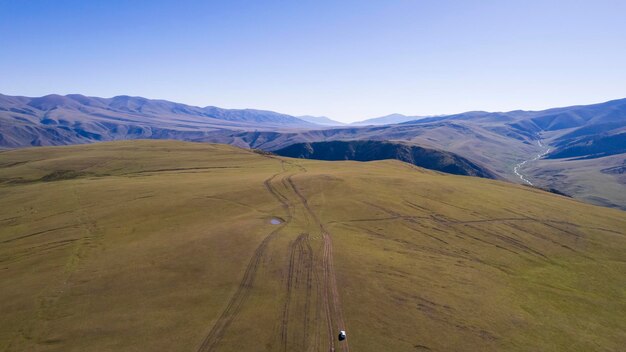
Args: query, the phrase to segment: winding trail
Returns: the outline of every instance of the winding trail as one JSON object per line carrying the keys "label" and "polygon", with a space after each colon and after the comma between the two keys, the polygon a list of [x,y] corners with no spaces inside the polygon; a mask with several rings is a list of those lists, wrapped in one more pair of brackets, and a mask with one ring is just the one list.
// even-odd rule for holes
{"label": "winding trail", "polygon": [[[288,345],[289,321],[290,314],[292,310],[300,308],[303,314],[302,326],[297,327],[304,332],[300,345],[301,350],[306,350],[308,339],[308,334],[311,329],[308,314],[310,307],[313,284],[313,252],[309,242],[309,234],[303,233],[291,244],[290,248],[289,263],[286,288],[287,292],[282,314],[281,329],[281,343],[283,351],[289,351]],[[296,306],[293,301],[297,298],[293,291],[301,289],[303,284],[306,293],[303,305]]]}
{"label": "winding trail", "polygon": [[[513,169],[514,172],[521,180],[529,185],[533,186],[533,183],[524,176],[520,171],[520,170],[526,163],[535,161],[541,158],[550,152],[551,149],[547,146],[546,149],[531,159],[525,160],[515,165]],[[538,142],[539,147],[546,147],[542,144],[541,140],[536,141]]]}

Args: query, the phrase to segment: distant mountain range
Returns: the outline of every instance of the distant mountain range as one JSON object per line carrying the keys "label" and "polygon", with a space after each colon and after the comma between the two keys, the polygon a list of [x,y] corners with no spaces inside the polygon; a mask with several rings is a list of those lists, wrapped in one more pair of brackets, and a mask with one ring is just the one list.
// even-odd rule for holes
{"label": "distant mountain range", "polygon": [[269,111],[249,109],[224,109],[212,106],[198,107],[161,100],[153,100],[140,97],[118,96],[111,98],[89,97],[75,94],[63,96],[54,94],[36,98],[0,95],[0,147],[16,147],[44,145],[58,145],[122,139],[153,138],[191,139],[200,136],[209,131],[225,129],[234,130],[280,130],[286,128],[312,128],[318,126],[292,116]]}
{"label": "distant mountain range", "polygon": [[[619,173],[626,158],[626,98],[598,104],[566,107],[537,111],[484,112],[476,111],[444,116],[422,117],[394,114],[348,125],[323,117],[299,117],[268,111],[249,109],[224,109],[210,106],[198,107],[161,100],[124,96],[109,98],[88,97],[81,95],[51,95],[35,98],[0,95],[0,148],[74,144],[127,139],[173,139],[190,141],[223,143],[242,147],[276,151],[297,143],[365,140],[399,142],[453,153],[500,177],[516,182],[522,182],[513,170],[514,166],[548,152],[541,162],[542,170],[527,165],[519,169],[536,184],[545,188],[552,188],[594,203],[626,208],[626,200],[615,196],[617,189],[626,192],[626,178]],[[588,160],[584,163],[569,161],[573,159]]]}
{"label": "distant mountain range", "polygon": [[598,104],[557,108],[540,111],[513,111],[505,113],[470,112],[454,115],[424,119],[415,123],[423,123],[459,121],[468,121],[485,126],[492,126],[493,130],[505,131],[517,139],[520,135],[529,136],[538,136],[544,139],[549,139],[553,150],[548,154],[548,158],[556,158],[577,157],[594,158],[617,154],[626,153],[626,99],[620,99]]}
{"label": "distant mountain range", "polygon": [[[395,114],[354,123],[349,125],[330,127],[341,123],[325,117],[304,116],[298,117],[269,111],[250,109],[224,109],[212,106],[198,107],[161,100],[153,100],[140,97],[118,96],[111,98],[88,97],[81,95],[50,95],[35,98],[0,95],[0,147],[8,148],[43,145],[59,145],[121,139],[152,138],[161,139],[166,138],[199,141],[221,141],[230,136],[241,142],[236,144],[255,148],[278,149],[292,143],[332,140],[347,140],[362,139],[411,141],[454,152],[469,148],[468,143],[506,145],[514,142],[533,145],[540,139],[545,139],[553,147],[548,158],[577,157],[590,158],[618,154],[626,152],[626,99],[585,106],[576,106],[538,111],[485,112],[479,111],[436,117],[421,117]],[[479,149],[481,154],[491,154],[479,145],[468,149]],[[488,156],[481,158],[476,155],[476,159],[492,162]],[[329,128],[319,129],[321,125]]]}

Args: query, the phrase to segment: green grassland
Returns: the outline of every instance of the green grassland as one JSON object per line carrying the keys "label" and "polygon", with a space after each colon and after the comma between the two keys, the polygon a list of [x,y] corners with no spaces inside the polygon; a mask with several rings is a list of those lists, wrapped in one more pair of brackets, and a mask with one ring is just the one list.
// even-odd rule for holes
{"label": "green grassland", "polygon": [[[395,161],[357,162],[329,162],[282,158],[227,146],[166,141],[127,141],[87,145],[0,151],[0,351],[346,351],[621,351],[626,345],[626,212],[599,207],[527,187],[491,180],[442,174]],[[335,337],[339,328],[347,330],[348,340],[339,343]],[[269,224],[274,216],[284,221],[279,225]]]}

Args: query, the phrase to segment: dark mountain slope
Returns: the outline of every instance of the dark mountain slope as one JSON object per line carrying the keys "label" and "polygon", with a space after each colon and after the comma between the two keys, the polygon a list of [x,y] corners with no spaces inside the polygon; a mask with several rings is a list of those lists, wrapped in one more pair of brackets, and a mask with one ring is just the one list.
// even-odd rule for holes
{"label": "dark mountain slope", "polygon": [[334,141],[330,142],[304,143],[296,144],[274,151],[277,155],[299,158],[322,160],[344,160],[369,161],[391,159],[399,160],[422,167],[453,174],[491,178],[496,178],[495,174],[489,170],[453,153],[404,144],[381,141]]}

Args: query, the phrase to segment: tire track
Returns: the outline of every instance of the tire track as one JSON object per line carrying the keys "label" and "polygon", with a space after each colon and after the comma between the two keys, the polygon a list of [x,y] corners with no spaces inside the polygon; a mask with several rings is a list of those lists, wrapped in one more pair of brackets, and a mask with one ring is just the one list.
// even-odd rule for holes
{"label": "tire track", "polygon": [[[289,168],[285,168],[285,163],[281,161],[282,171],[275,174],[264,181],[264,187],[281,205],[287,214],[287,219],[278,227],[267,235],[259,245],[250,259],[238,288],[217,320],[198,348],[198,352],[215,351],[231,325],[236,319],[251,293],[257,273],[269,244],[284,227],[292,221],[296,214],[296,208],[303,207],[302,220],[306,223],[319,228],[323,242],[321,254],[315,255],[310,243],[308,233],[303,233],[290,243],[285,281],[286,294],[280,318],[279,346],[282,351],[294,350],[317,351],[322,347],[323,335],[327,335],[328,351],[335,351],[336,330],[346,330],[343,314],[337,287],[332,254],[332,237],[315,212],[311,209],[307,199],[297,187],[292,178],[293,174],[277,179],[282,174],[286,173],[292,167],[298,167],[300,172],[306,172],[306,169],[296,164],[288,163]],[[346,339],[338,346],[345,352],[350,350]],[[290,200],[289,193],[297,196],[299,205]],[[287,193],[279,191],[279,187],[284,187]],[[298,321],[292,321],[296,316]]]}
{"label": "tire track", "polygon": [[328,282],[329,282],[328,266],[326,264],[328,255],[326,241],[324,241],[322,260],[322,267],[323,279],[322,283],[323,289],[323,302],[326,319],[327,331],[329,339],[329,343],[328,347],[329,351],[335,351],[334,344],[333,321],[332,317],[333,317],[332,311],[328,297],[330,295]]}
{"label": "tire track", "polygon": [[296,258],[301,253],[296,254],[296,250],[300,250],[299,243],[303,235],[301,234],[296,240],[291,243],[290,248],[288,271],[286,279],[286,295],[285,302],[283,306],[282,318],[281,327],[281,343],[285,351],[287,351],[288,329],[289,320],[290,306],[292,295],[294,273],[296,266]]}
{"label": "tire track", "polygon": [[[310,244],[308,235],[307,235],[305,243],[308,262],[309,262],[306,273],[306,288],[305,305],[304,324],[303,328],[305,333],[304,336],[304,346],[305,348],[309,338],[310,323],[309,315],[311,307],[311,299],[312,295],[314,271],[313,252],[312,248]],[[319,344],[319,339],[318,341],[319,334],[316,334],[316,338],[311,349],[315,351],[318,350]]]}
{"label": "tire track", "polygon": [[[313,253],[308,240],[309,234],[303,233],[291,244],[290,249],[288,272],[286,282],[286,299],[283,308],[281,327],[281,344],[284,351],[289,351],[288,345],[289,333],[289,317],[293,310],[303,309],[302,314],[304,316],[302,330],[304,334],[299,350],[304,351],[306,348],[308,340],[309,322],[308,314],[310,308],[310,304],[312,284],[312,275]],[[296,293],[300,290],[302,282],[300,278],[304,279],[305,291],[304,306],[298,304]]]}
{"label": "tire track", "polygon": [[[327,249],[325,251],[325,264],[328,268],[328,280],[327,285],[330,287],[334,316],[337,320],[338,330],[346,330],[346,327],[336,282],[336,274],[334,268],[332,239],[329,233],[325,232],[323,236],[324,240],[324,245]],[[341,345],[343,351],[348,352],[349,350],[349,343],[347,338]],[[332,338],[334,342],[334,335],[331,335]]]}
{"label": "tire track", "polygon": [[256,249],[247,266],[242,279],[236,291],[208,334],[204,338],[197,351],[202,352],[214,351],[223,337],[225,332],[238,315],[243,304],[247,299],[253,286],[257,271],[263,256],[268,245],[271,241],[280,231],[284,227],[291,221],[291,208],[288,199],[283,195],[272,185],[272,182],[281,172],[272,176],[264,181],[265,188],[279,201],[288,214],[287,218],[281,225],[266,236]]}
{"label": "tire track", "polygon": [[[336,281],[336,277],[332,255],[332,239],[330,233],[314,211],[313,212],[306,198],[300,191],[295,184],[291,175],[285,178],[291,188],[300,200],[306,211],[319,227],[322,234],[323,242],[323,248],[321,268],[323,279],[321,283],[323,293],[322,298],[328,331],[328,345],[329,351],[335,351],[335,330],[346,330],[346,327],[337,287]],[[349,346],[347,338],[340,346],[343,352],[349,352]]]}

